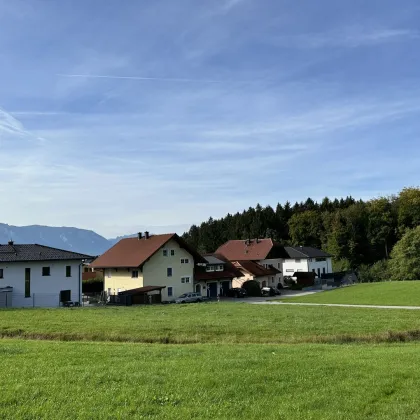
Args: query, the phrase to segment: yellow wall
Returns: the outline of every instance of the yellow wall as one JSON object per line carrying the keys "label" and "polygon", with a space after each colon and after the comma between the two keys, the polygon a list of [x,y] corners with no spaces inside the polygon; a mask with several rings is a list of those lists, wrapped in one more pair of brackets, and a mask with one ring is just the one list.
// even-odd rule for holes
{"label": "yellow wall", "polygon": [[[184,293],[193,292],[194,288],[194,261],[192,256],[185,250],[181,248],[176,241],[171,240],[163,248],[156,252],[144,266],[143,270],[144,286],[167,286],[162,291],[162,300],[173,300]],[[173,296],[169,298],[167,290],[168,285],[173,287]],[[190,276],[190,283],[182,283],[180,278]],[[172,267],[172,277],[167,277],[167,268]],[[189,264],[181,264],[181,259],[189,258]],[[163,249],[168,249],[168,256],[163,256]],[[175,250],[175,255],[171,256],[171,249]]]}
{"label": "yellow wall", "polygon": [[[111,294],[118,294],[118,288],[121,291],[133,289],[143,287],[143,276],[139,269],[139,278],[132,278],[132,271],[138,269],[117,268],[119,269],[104,269],[104,289],[107,293],[109,288],[111,290]],[[108,277],[108,272],[112,273],[111,274],[111,278]]]}

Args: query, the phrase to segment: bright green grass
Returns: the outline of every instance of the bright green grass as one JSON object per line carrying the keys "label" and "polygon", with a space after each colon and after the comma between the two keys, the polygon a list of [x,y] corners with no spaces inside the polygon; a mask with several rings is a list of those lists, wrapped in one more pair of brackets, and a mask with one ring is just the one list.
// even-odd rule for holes
{"label": "bright green grass", "polygon": [[0,340],[1,373],[0,378],[0,419],[141,419],[332,419],[420,419],[420,395],[418,391],[420,380],[420,344],[369,345],[213,345],[154,345],[119,343],[73,343],[18,340]]}
{"label": "bright green grass", "polygon": [[378,305],[401,306],[420,306],[420,281],[407,281],[403,282],[390,282],[363,284],[359,284],[354,286],[341,288],[336,290],[328,291],[300,297],[287,299],[287,301],[294,302],[321,303],[350,304]]}
{"label": "bright green grass", "polygon": [[[384,341],[384,337],[389,331],[398,332],[415,331],[420,337],[420,311],[349,308],[317,307],[295,307],[276,305],[253,305],[242,303],[216,303],[214,304],[163,305],[148,307],[117,307],[62,309],[16,309],[0,311],[0,337],[13,337],[70,340],[109,341],[128,341],[148,343],[287,343],[312,342],[375,341]],[[358,287],[346,290],[357,291]]]}

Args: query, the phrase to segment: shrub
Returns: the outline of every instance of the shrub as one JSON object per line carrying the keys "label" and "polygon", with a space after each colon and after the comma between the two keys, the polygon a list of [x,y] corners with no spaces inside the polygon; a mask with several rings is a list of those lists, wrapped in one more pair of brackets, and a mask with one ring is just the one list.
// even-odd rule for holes
{"label": "shrub", "polygon": [[242,286],[246,291],[248,296],[255,297],[257,297],[261,296],[261,291],[260,286],[258,282],[254,280],[251,280],[244,282]]}
{"label": "shrub", "polygon": [[84,280],[82,282],[82,293],[99,293],[103,291],[104,283],[103,279],[95,278],[94,279]]}

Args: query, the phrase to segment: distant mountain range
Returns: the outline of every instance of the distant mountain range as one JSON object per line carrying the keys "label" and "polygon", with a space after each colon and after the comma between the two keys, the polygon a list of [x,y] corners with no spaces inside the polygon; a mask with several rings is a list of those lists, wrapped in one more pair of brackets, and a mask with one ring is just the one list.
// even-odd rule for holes
{"label": "distant mountain range", "polygon": [[57,248],[90,255],[95,256],[102,254],[121,239],[135,235],[122,236],[117,238],[107,239],[100,235],[90,230],[79,229],[72,227],[58,227],[38,226],[38,225],[18,227],[0,223],[0,244],[4,244],[11,240],[16,243],[23,244],[36,243]]}

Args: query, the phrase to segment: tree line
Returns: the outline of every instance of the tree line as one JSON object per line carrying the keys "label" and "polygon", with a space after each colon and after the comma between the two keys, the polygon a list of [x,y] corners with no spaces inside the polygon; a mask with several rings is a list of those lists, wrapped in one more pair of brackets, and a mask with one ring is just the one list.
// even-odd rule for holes
{"label": "tree line", "polygon": [[379,265],[390,258],[393,248],[410,230],[420,226],[420,188],[404,188],[401,192],[393,196],[376,198],[367,201],[356,200],[351,197],[332,200],[326,197],[319,203],[310,198],[303,202],[292,204],[288,201],[283,205],[279,203],[275,208],[269,206],[263,207],[258,203],[256,207],[234,214],[229,214],[218,220],[211,218],[199,226],[193,225],[183,236],[186,241],[201,252],[213,252],[222,244],[231,239],[270,238],[283,245],[316,247],[333,254],[335,271],[358,269],[375,264]]}

